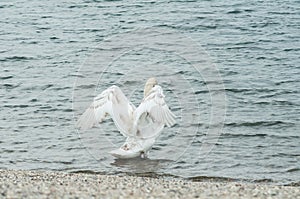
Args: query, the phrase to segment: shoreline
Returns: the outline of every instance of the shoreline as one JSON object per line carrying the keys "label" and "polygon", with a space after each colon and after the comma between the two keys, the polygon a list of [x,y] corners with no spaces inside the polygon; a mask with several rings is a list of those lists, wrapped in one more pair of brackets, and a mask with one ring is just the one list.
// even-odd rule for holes
{"label": "shoreline", "polygon": [[289,198],[293,199],[300,198],[300,186],[288,186],[274,185],[259,183],[252,183],[232,181],[225,182],[203,181],[195,181],[157,176],[153,177],[149,177],[126,175],[111,175],[83,173],[73,173],[50,171],[10,170],[6,170],[0,169],[0,198]]}

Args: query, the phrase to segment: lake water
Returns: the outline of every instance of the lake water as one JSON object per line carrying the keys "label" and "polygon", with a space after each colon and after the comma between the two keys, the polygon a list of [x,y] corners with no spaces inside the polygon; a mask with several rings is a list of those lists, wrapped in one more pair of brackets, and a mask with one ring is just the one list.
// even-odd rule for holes
{"label": "lake water", "polygon": [[[231,1],[140,1],[71,1],[11,1],[5,0],[0,2],[0,69],[0,168],[11,169],[31,169],[115,173],[125,172],[132,173],[148,172],[164,175],[171,175],[194,179],[207,177],[241,179],[258,182],[263,181],[285,184],[300,184],[300,55],[300,24],[299,1],[247,1],[243,0]],[[151,76],[156,76],[164,90],[168,104],[177,116],[177,125],[172,128],[166,128],[151,151],[148,160],[116,160],[107,153],[122,144],[125,140],[117,131],[111,120],[83,133],[74,128],[75,121],[97,94],[110,85],[118,84],[136,106],[141,101],[144,81]],[[214,126],[214,120],[220,132],[214,137],[210,131]],[[211,141],[214,148],[207,150],[202,146]],[[213,69],[213,74],[207,71]],[[204,67],[199,69],[195,65]]]}

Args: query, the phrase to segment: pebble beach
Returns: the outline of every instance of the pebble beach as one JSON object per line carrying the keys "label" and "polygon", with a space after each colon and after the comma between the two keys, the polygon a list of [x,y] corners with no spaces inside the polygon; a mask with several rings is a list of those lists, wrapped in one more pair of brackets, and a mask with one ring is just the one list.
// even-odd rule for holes
{"label": "pebble beach", "polygon": [[195,182],[183,179],[164,177],[144,177],[124,175],[111,175],[97,174],[75,173],[58,172],[48,171],[27,171],[5,170],[0,170],[0,198],[286,198],[295,199],[300,198],[300,186],[283,186],[260,183],[232,182],[215,182],[207,181]]}

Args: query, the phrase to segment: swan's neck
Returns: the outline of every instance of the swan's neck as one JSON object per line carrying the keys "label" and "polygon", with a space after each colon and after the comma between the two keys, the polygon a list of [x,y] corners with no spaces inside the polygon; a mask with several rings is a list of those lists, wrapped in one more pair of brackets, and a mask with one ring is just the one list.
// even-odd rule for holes
{"label": "swan's neck", "polygon": [[154,86],[152,85],[145,85],[144,92],[144,98],[146,98],[149,94],[151,90],[151,88]]}
{"label": "swan's neck", "polygon": [[149,78],[146,83],[144,89],[144,98],[146,98],[150,93],[150,92],[154,85],[157,85],[157,80],[153,77],[151,78]]}

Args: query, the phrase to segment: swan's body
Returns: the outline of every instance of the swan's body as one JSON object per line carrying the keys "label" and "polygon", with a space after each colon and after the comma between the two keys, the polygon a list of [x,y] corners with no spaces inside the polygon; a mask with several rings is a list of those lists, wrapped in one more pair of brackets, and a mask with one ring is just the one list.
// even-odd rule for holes
{"label": "swan's body", "polygon": [[175,116],[168,107],[165,102],[162,88],[158,85],[155,78],[150,78],[146,83],[144,91],[144,98],[141,103],[137,108],[128,100],[119,87],[115,86],[110,87],[94,98],[94,101],[78,120],[77,125],[80,128],[84,130],[88,129],[94,126],[95,124],[100,123],[105,119],[107,115],[110,115],[121,134],[127,138],[124,144],[120,148],[109,152],[114,156],[120,158],[132,158],[140,156],[144,158],[155,142],[156,138],[159,136],[165,125],[169,127],[175,124]]}

